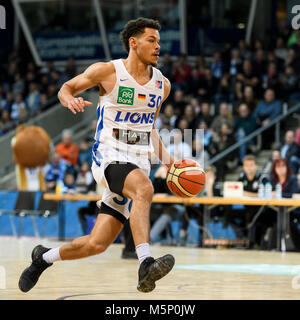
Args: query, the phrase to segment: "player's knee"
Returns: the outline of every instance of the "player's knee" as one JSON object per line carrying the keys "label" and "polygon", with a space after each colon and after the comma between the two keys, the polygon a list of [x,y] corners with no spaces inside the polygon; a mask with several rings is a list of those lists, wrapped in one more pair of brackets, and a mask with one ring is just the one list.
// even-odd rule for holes
{"label": "player's knee", "polygon": [[95,239],[90,239],[89,243],[88,244],[90,255],[94,255],[102,253],[106,250],[108,246],[102,243],[100,243],[94,240]]}
{"label": "player's knee", "polygon": [[144,185],[139,187],[136,193],[136,199],[146,201],[152,201],[153,193],[154,195],[154,190],[153,186],[151,182],[148,183]]}

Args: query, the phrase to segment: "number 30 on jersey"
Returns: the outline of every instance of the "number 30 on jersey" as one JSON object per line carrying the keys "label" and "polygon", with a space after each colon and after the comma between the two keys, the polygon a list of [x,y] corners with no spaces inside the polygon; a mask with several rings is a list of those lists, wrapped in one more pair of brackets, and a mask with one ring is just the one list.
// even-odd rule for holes
{"label": "number 30 on jersey", "polygon": [[149,104],[148,102],[148,107],[153,108],[155,107],[158,108],[161,102],[162,98],[159,94],[159,96],[157,96],[154,94],[149,94],[150,100]]}

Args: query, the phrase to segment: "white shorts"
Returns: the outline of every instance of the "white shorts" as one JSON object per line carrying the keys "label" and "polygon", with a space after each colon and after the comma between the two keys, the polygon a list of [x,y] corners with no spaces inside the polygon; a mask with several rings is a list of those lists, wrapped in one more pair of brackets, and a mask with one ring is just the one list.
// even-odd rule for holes
{"label": "white shorts", "polygon": [[137,156],[136,154],[123,153],[111,147],[101,144],[96,145],[97,148],[93,148],[93,156],[92,173],[95,180],[98,185],[105,187],[101,200],[97,202],[97,206],[100,207],[102,201],[106,206],[108,206],[122,215],[127,219],[129,218],[131,205],[131,200],[125,197],[115,193],[110,190],[104,172],[108,165],[115,161],[125,162],[129,162],[134,164],[140,168],[148,178],[150,173],[151,168],[150,163],[148,159],[148,154],[142,155]]}

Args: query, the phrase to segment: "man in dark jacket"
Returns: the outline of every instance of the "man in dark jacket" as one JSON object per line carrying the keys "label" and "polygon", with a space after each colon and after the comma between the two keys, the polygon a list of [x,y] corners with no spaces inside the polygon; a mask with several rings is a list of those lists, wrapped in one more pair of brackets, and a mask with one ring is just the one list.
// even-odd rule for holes
{"label": "man in dark jacket", "polygon": [[297,173],[300,166],[300,149],[299,145],[295,142],[295,135],[294,131],[290,130],[288,130],[285,134],[285,141],[281,148],[281,154],[282,158],[286,158],[289,162],[292,170],[295,173]]}

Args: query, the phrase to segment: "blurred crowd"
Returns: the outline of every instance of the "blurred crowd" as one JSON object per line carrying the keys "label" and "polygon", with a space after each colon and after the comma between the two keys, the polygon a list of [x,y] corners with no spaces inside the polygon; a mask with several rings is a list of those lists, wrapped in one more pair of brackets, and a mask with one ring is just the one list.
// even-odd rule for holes
{"label": "blurred crowd", "polygon": [[[252,139],[209,167],[206,166],[207,161],[259,128],[265,126],[282,113],[284,103],[291,104],[300,102],[300,34],[283,28],[267,47],[258,38],[248,45],[241,39],[236,46],[229,42],[224,43],[224,49],[216,52],[210,57],[197,56],[194,60],[188,58],[183,54],[177,57],[170,57],[169,53],[161,57],[158,68],[172,82],[172,89],[169,97],[163,105],[155,124],[160,133],[163,142],[175,159],[192,158],[206,167],[207,181],[204,193],[209,196],[222,195],[219,183],[224,181],[227,172],[241,164],[244,169],[240,179],[246,186],[245,191],[257,197],[259,180],[264,174],[272,184],[273,192],[277,183],[281,184],[283,196],[290,197],[299,192],[300,172],[300,129],[287,129],[282,132],[281,144],[274,146],[274,127],[266,130],[262,136],[262,149],[273,149],[272,157],[265,163],[262,172],[258,172],[256,158],[249,158],[249,154],[255,154],[257,145],[256,139]],[[63,83],[79,73],[71,57],[64,71],[58,71],[50,61],[44,68],[39,68],[33,63],[22,64],[19,53],[15,52],[9,58],[7,65],[0,66],[0,136],[5,134],[21,123],[25,122],[51,106],[51,98],[55,103],[58,90]],[[72,140],[73,132],[67,129],[62,133],[62,140],[55,148],[48,163],[43,170],[47,191],[56,191],[58,186],[63,193],[86,193],[97,190],[91,171],[91,153],[96,122],[92,124],[91,134],[77,144]],[[150,237],[152,241],[157,240],[175,218],[181,220],[180,243],[185,244],[187,240],[187,229],[189,221],[194,216],[202,226],[203,208],[199,205],[194,207],[154,205],[152,209],[152,227]],[[251,222],[256,212],[246,207],[247,214],[239,226],[244,232],[242,236],[249,238],[251,244],[263,246],[262,242],[267,231],[275,224],[268,214],[262,215],[254,231]],[[170,193],[165,184],[166,172],[163,166],[153,164],[150,176],[153,182],[156,193]],[[212,214],[224,216],[224,224],[236,225],[234,209],[229,211],[219,207]],[[190,129],[191,138],[188,142],[182,138],[186,129]],[[177,128],[172,135],[169,132]]]}
{"label": "blurred crowd", "polygon": [[67,80],[77,75],[77,70],[73,58],[69,59],[63,72],[57,70],[52,62],[48,62],[45,67],[39,68],[31,61],[26,63],[21,57],[21,53],[15,50],[9,57],[7,64],[0,65],[0,137],[16,127],[20,124],[25,122],[50,107],[57,102],[57,94],[60,87]]}

